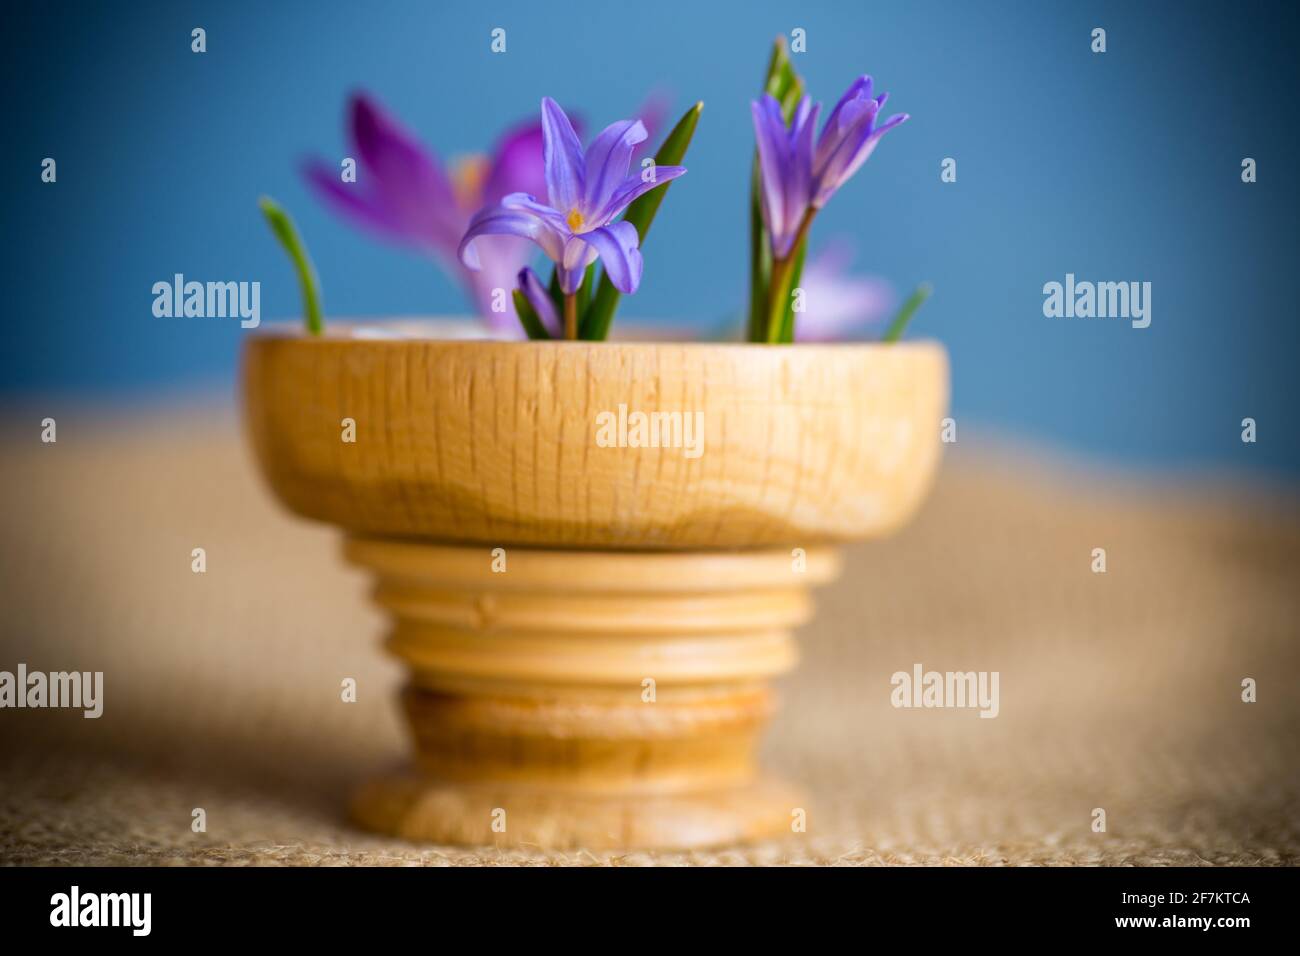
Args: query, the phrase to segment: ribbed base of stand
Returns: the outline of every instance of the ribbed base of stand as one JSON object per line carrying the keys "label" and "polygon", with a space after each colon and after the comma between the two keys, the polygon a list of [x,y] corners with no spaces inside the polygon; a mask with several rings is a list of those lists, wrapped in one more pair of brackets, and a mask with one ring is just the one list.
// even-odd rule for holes
{"label": "ribbed base of stand", "polygon": [[413,770],[374,782],[361,790],[353,806],[354,819],[370,829],[415,840],[454,844],[620,849],[712,846],[788,834],[804,805],[796,791],[758,777],[756,754],[760,734],[775,707],[769,680],[792,667],[797,655],[789,632],[812,612],[807,587],[832,578],[839,568],[835,552],[632,553],[475,548],[358,538],[348,541],[347,557],[377,574],[376,600],[395,620],[386,645],[411,671],[403,702],[417,748]]}
{"label": "ribbed base of stand", "polygon": [[800,792],[779,782],[762,779],[742,786],[683,794],[636,797],[578,795],[510,787],[440,783],[410,772],[373,781],[360,788],[351,805],[353,819],[364,828],[413,841],[443,844],[564,849],[698,848],[789,836],[797,810],[807,806]]}

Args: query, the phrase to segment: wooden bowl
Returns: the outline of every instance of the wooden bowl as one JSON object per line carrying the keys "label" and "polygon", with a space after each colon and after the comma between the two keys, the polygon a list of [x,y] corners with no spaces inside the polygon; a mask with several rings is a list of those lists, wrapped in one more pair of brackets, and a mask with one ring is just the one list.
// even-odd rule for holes
{"label": "wooden bowl", "polygon": [[370,829],[430,842],[573,848],[697,847],[803,832],[807,811],[798,789],[760,776],[756,756],[760,735],[775,706],[770,680],[793,667],[798,655],[790,632],[812,613],[808,589],[838,574],[837,541],[882,534],[906,521],[921,501],[936,468],[948,392],[946,353],[934,344],[803,346],[465,341],[338,328],[326,337],[266,333],[248,339],[244,357],[244,406],[258,460],[274,492],[293,511],[348,531],[346,558],[376,576],[375,599],[393,621],[386,645],[411,674],[402,698],[417,752],[413,767],[367,784],[354,802],[353,816]]}
{"label": "wooden bowl", "polygon": [[[724,549],[844,541],[883,534],[906,521],[922,500],[939,460],[941,419],[946,412],[948,373],[945,351],[932,343],[800,345],[457,341],[276,334],[250,337],[245,354],[244,397],[254,448],[270,486],[292,511],[360,534],[416,536],[446,541],[608,549]],[[601,412],[617,417],[621,408],[671,425],[673,413],[703,423],[703,445],[696,458],[680,447],[601,447]],[[354,422],[355,443],[341,441],[345,419]]]}

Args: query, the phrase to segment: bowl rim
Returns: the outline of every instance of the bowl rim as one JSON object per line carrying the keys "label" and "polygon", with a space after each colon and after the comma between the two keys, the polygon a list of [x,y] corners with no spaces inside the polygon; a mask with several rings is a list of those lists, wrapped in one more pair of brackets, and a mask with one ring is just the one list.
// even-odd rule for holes
{"label": "bowl rim", "polygon": [[[250,343],[292,341],[314,348],[330,345],[351,344],[368,346],[437,345],[458,348],[493,346],[517,346],[560,349],[645,347],[701,350],[772,350],[793,349],[803,352],[885,351],[946,349],[940,339],[921,338],[887,342],[876,340],[849,340],[833,342],[799,342],[774,344],[761,342],[663,338],[595,340],[533,340],[493,336],[488,329],[478,336],[433,335],[438,327],[451,329],[480,322],[470,319],[452,319],[438,320],[394,317],[388,319],[362,322],[338,320],[328,323],[321,334],[310,334],[294,321],[264,323],[245,337]],[[430,334],[396,333],[395,327],[411,328],[428,325]],[[393,330],[395,334],[383,334],[384,329]],[[359,331],[379,334],[355,334]]]}
{"label": "bowl rim", "polygon": [[[260,465],[280,500],[296,513],[360,534],[597,550],[698,550],[817,544],[886,534],[910,517],[932,479],[939,455],[937,433],[933,455],[910,441],[899,462],[881,470],[870,463],[896,444],[896,422],[948,409],[951,367],[947,350],[936,341],[807,343],[785,348],[747,342],[627,342],[314,336],[296,328],[245,338],[241,357],[242,403]],[[847,450],[864,467],[819,479],[817,496],[796,480],[776,498],[770,492],[766,465],[757,470],[693,460],[662,468],[665,453],[653,452],[647,472],[632,455],[592,470],[562,449],[590,446],[591,413],[616,409],[622,392],[638,411],[700,410],[723,415],[722,448],[734,450],[740,462],[772,457],[780,474],[792,471],[780,463],[808,458],[799,423],[817,418],[810,434],[819,468],[829,469]],[[363,467],[337,448],[333,411],[346,408],[397,410],[397,430],[381,429],[379,465]],[[496,403],[472,402],[475,369],[498,370],[523,369],[538,390]],[[533,446],[551,449],[541,458],[508,454],[499,431],[517,420],[529,423]],[[578,511],[551,502],[552,467],[588,503]],[[442,447],[469,448],[431,466],[419,456]],[[390,372],[405,382],[414,368],[420,389],[383,387]],[[775,410],[756,426],[756,402]],[[665,374],[688,392],[659,387]],[[867,391],[843,387],[879,378]],[[724,430],[728,420],[743,423],[738,432]],[[432,415],[440,401],[452,411]]]}

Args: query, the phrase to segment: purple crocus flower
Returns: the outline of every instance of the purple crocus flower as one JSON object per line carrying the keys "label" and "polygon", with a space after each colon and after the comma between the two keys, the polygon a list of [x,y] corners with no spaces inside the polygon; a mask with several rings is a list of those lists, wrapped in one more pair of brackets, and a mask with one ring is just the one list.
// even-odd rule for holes
{"label": "purple crocus flower", "polygon": [[556,102],[549,97],[542,100],[543,151],[547,200],[544,204],[532,194],[520,191],[505,196],[498,205],[483,209],[474,216],[459,246],[460,261],[470,269],[481,269],[484,259],[477,245],[487,237],[506,236],[526,238],[536,243],[556,265],[562,291],[569,297],[579,289],[585,269],[599,257],[613,285],[625,294],[635,292],[641,278],[642,262],[637,231],[630,222],[613,222],[635,198],[686,173],[683,167],[653,166],[629,175],[629,165],[636,147],[647,139],[646,129],[640,120],[623,120],[606,127],[585,151],[568,117]]}
{"label": "purple crocus flower", "polygon": [[337,168],[317,159],[307,163],[303,172],[320,197],[343,216],[381,237],[439,259],[464,282],[479,312],[497,333],[518,334],[519,327],[512,305],[507,300],[505,313],[492,311],[496,289],[511,289],[520,268],[527,263],[533,251],[526,241],[510,237],[494,237],[483,244],[480,271],[465,269],[455,254],[473,212],[514,192],[540,190],[544,185],[541,126],[535,123],[513,129],[502,138],[490,157],[472,157],[458,163],[449,174],[440,160],[373,99],[361,93],[351,98],[348,109],[349,135],[360,166],[356,182],[342,182]]}
{"label": "purple crocus flower", "polygon": [[805,96],[799,101],[789,126],[785,123],[779,103],[769,93],[751,106],[759,156],[763,215],[771,238],[773,256],[780,261],[789,256],[808,219],[863,165],[885,133],[908,119],[908,114],[897,114],[876,126],[878,114],[889,94],[872,97],[872,79],[867,75],[855,80],[835,106],[814,145],[814,131],[820,107]]}

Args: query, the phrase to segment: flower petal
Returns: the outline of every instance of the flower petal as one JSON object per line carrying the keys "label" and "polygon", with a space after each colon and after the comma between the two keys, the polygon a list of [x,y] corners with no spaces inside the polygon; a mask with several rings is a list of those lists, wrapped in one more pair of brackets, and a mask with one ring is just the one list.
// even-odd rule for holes
{"label": "flower petal", "polygon": [[872,153],[883,134],[906,120],[906,114],[897,114],[882,124],[876,125],[879,112],[889,97],[887,91],[872,98],[872,80],[868,75],[855,80],[841,98],[825,124],[815,150],[813,166],[814,193],[813,206],[819,208],[854,174]]}
{"label": "flower petal", "polygon": [[818,110],[807,97],[802,98],[796,109],[791,128],[786,127],[779,103],[768,93],[751,107],[758,149],[763,215],[771,238],[774,256],[783,257],[788,254],[807,206],[811,189],[811,131],[814,126]]}
{"label": "flower petal", "polygon": [[879,126],[874,126],[875,113],[871,112],[871,122],[860,122],[829,157],[825,166],[815,171],[816,191],[813,201],[814,206],[821,208],[838,189],[853,176],[874,151],[884,134],[908,119],[908,114],[896,114]]}
{"label": "flower petal", "polygon": [[531,123],[515,129],[505,135],[493,151],[490,169],[484,182],[481,200],[483,205],[497,204],[508,194],[519,192],[535,196],[545,194],[547,190],[543,157],[543,131],[540,123]]}
{"label": "flower petal", "polygon": [[586,241],[587,234],[570,236],[565,243],[562,254],[556,265],[556,271],[561,291],[567,295],[576,293],[582,284],[586,270],[597,258],[597,250]]}
{"label": "flower petal", "polygon": [[563,337],[562,326],[559,313],[549,293],[533,270],[525,267],[518,274],[518,284],[520,290],[546,329],[555,338]]}
{"label": "flower petal", "polygon": [[534,197],[521,193],[508,194],[502,200],[501,205],[507,208],[516,209],[535,216],[543,226],[535,239],[549,258],[557,262],[562,258],[565,243],[572,232],[562,214],[558,211],[537,201]]}
{"label": "flower petal", "polygon": [[883,123],[876,126],[873,133],[877,138],[893,128],[910,119],[910,114],[903,113],[892,115]]}
{"label": "flower petal", "polygon": [[762,204],[769,233],[775,235],[783,231],[784,203],[782,199],[788,155],[784,123],[781,118],[779,103],[769,94],[765,94],[762,99],[751,103],[751,112],[759,161]]}
{"label": "flower petal", "polygon": [[499,205],[485,208],[474,216],[458,248],[459,259],[468,269],[477,270],[482,267],[478,251],[473,241],[480,236],[499,235],[510,235],[529,239],[541,243],[539,237],[544,228],[544,221],[528,210],[511,208]]}
{"label": "flower petal", "polygon": [[825,130],[834,130],[838,131],[842,130],[841,117],[844,110],[850,103],[871,99],[872,79],[869,75],[864,75],[857,78],[848,88],[833,108],[826,121]]}
{"label": "flower petal", "polygon": [[599,134],[587,150],[585,159],[584,200],[582,210],[585,215],[601,209],[608,203],[611,195],[626,179],[630,162],[636,147],[647,139],[646,129],[639,120],[622,120],[609,126]]}
{"label": "flower petal", "polygon": [[[645,168],[624,180],[613,192],[606,204],[593,213],[591,220],[603,224],[607,224],[621,214],[630,203],[645,193],[684,175],[687,171],[685,167],[677,166],[654,166]],[[653,169],[652,178],[646,179],[646,173]]]}
{"label": "flower petal", "polygon": [[638,247],[639,237],[636,228],[630,223],[623,221],[582,234],[581,238],[591,245],[599,255],[605,273],[618,290],[626,294],[634,293],[638,287],[642,277],[643,259]]}
{"label": "flower petal", "polygon": [[834,178],[837,172],[846,167],[856,152],[871,134],[879,107],[875,100],[867,98],[843,102],[837,108],[838,114],[826,124],[817,145],[814,161],[814,169],[819,179],[825,180],[828,175]]}
{"label": "flower petal", "polygon": [[542,219],[557,228],[568,229],[564,215],[558,210],[538,201],[534,196],[520,192],[505,195],[499,204],[508,208],[525,210]]}
{"label": "flower petal", "polygon": [[385,207],[389,216],[400,222],[408,235],[423,237],[450,252],[464,227],[464,219],[451,184],[435,154],[428,150],[374,100],[364,94],[355,94],[350,101],[349,120],[352,141],[364,168],[360,176],[373,199]]}
{"label": "flower petal", "polygon": [[578,206],[583,195],[584,157],[580,142],[569,119],[557,103],[549,97],[542,99],[542,122],[544,138],[543,156],[549,203],[554,208],[567,212]]}
{"label": "flower petal", "polygon": [[[813,161],[816,125],[821,106],[805,97],[801,102],[793,119],[791,131],[791,153],[790,176],[786,190],[786,221],[791,234],[788,238],[791,245],[811,201],[813,190]],[[788,244],[783,254],[790,250]]]}
{"label": "flower petal", "polygon": [[311,159],[302,165],[302,174],[319,198],[341,215],[383,237],[402,242],[424,242],[432,247],[431,236],[418,237],[409,235],[400,216],[396,215],[381,202],[375,202],[370,190],[364,189],[359,184],[342,182],[337,169],[318,159]]}
{"label": "flower petal", "polygon": [[[475,238],[474,250],[479,262],[479,269],[470,269],[462,265],[456,270],[472,298],[478,313],[495,334],[518,338],[522,333],[509,292],[515,287],[517,272],[533,258],[536,247],[529,240],[508,235],[483,235]],[[505,310],[500,312],[493,310],[501,304],[500,294],[505,293]]]}

